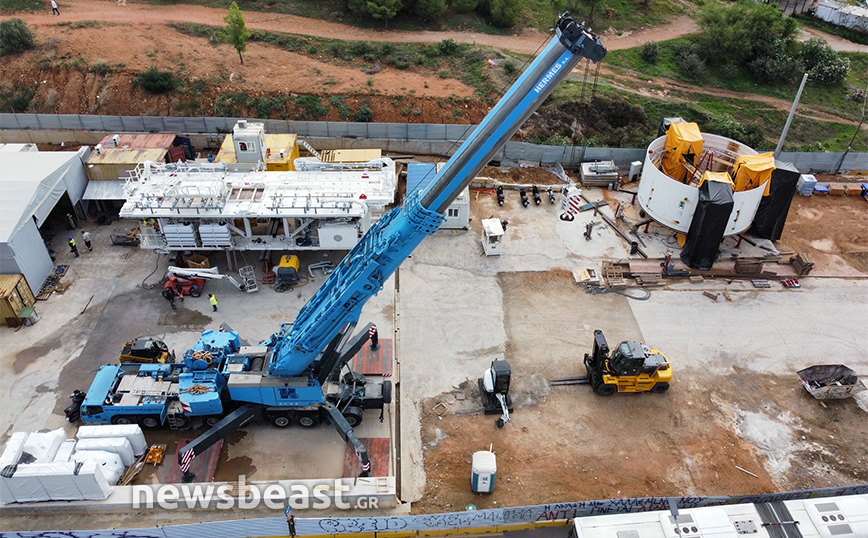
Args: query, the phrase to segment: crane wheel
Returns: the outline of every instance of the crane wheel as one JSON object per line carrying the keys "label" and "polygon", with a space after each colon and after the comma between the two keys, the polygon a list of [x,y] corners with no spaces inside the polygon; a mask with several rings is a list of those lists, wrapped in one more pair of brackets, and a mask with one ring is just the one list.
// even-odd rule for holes
{"label": "crane wheel", "polygon": [[320,418],[313,415],[303,415],[297,418],[297,422],[299,426],[307,428],[318,426],[320,422]]}
{"label": "crane wheel", "polygon": [[111,423],[117,425],[125,425],[136,424],[137,422],[136,420],[130,417],[120,415],[122,416],[117,416],[111,417]]}
{"label": "crane wheel", "polygon": [[617,392],[617,386],[612,384],[604,384],[599,385],[596,389],[597,394],[601,396],[611,396]]}
{"label": "crane wheel", "polygon": [[271,417],[270,421],[273,426],[279,428],[285,428],[289,426],[292,421],[289,417],[282,415],[276,415]]}
{"label": "crane wheel", "polygon": [[663,382],[655,384],[651,389],[651,392],[655,394],[661,394],[667,391],[670,387],[669,383]]}
{"label": "crane wheel", "polygon": [[388,404],[392,403],[392,385],[391,381],[387,380],[383,382],[382,389],[382,396],[383,404]]}
{"label": "crane wheel", "polygon": [[502,418],[498,418],[496,421],[497,427],[499,428],[503,428],[505,424],[504,420]]}
{"label": "crane wheel", "polygon": [[363,417],[362,413],[362,409],[358,407],[353,406],[348,408],[343,412],[343,416],[347,421],[351,427],[355,427],[361,424]]}
{"label": "crane wheel", "polygon": [[159,428],[162,426],[159,416],[144,416],[140,418],[140,424],[143,429],[147,429],[151,430]]}

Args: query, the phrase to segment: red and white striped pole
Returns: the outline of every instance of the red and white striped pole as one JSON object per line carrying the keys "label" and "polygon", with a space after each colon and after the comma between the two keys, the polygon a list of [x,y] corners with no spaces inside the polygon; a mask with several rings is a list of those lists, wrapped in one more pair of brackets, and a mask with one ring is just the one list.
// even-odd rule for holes
{"label": "red and white striped pole", "polygon": [[380,346],[379,347],[379,342],[378,331],[376,325],[372,325],[369,331],[370,345],[370,350],[375,351],[379,350]]}

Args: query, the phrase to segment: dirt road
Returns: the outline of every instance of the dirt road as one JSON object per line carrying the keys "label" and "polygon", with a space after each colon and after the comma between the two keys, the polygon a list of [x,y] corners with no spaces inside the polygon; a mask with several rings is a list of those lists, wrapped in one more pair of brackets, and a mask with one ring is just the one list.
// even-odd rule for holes
{"label": "dirt road", "polygon": [[[505,36],[449,31],[433,31],[413,32],[365,29],[339,23],[321,20],[312,21],[306,18],[287,14],[256,12],[246,12],[245,17],[248,28],[354,41],[407,42],[439,42],[448,38],[461,43],[473,43],[524,54],[535,54],[549,39],[549,35],[538,30],[526,29],[517,35]],[[225,10],[195,5],[185,5],[183,9],[171,10],[154,9],[152,5],[145,3],[127,2],[123,5],[105,0],[82,0],[62,7],[62,14],[59,18],[51,15],[50,10],[37,14],[15,14],[30,24],[40,26],[73,21],[97,20],[120,24],[145,25],[190,22],[219,26],[224,25]],[[603,32],[608,50],[617,50],[634,47],[649,41],[659,41],[676,38],[696,32],[698,28],[688,16],[682,16],[661,27],[644,29],[636,32]]]}

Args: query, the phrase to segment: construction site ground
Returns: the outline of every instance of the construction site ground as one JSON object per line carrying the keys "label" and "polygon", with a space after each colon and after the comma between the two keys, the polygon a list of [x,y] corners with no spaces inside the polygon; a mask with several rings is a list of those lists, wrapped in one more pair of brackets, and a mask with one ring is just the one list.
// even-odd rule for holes
{"label": "construction site ground", "polygon": [[[769,289],[757,289],[744,279],[672,280],[642,301],[615,294],[590,294],[573,282],[572,271],[630,257],[628,244],[590,211],[567,223],[547,200],[524,209],[512,190],[501,208],[490,191],[472,191],[470,230],[441,230],[425,241],[363,313],[362,322],[375,321],[384,336],[394,336],[400,415],[399,449],[390,472],[398,475],[400,497],[414,514],[461,510],[470,502],[481,508],[635,496],[747,494],[868,482],[868,394],[822,404],[806,392],[794,372],[812,364],[842,363],[868,375],[865,333],[868,316],[868,217],[861,197],[795,197],[779,248],[810,253],[817,265],[797,289],[786,289],[773,277]],[[290,321],[324,278],[282,295],[266,287],[253,294],[242,293],[224,281],[209,282],[204,290],[220,297],[219,313],[212,313],[205,298],[189,299],[173,313],[155,286],[169,264],[165,255],[110,244],[109,237],[135,222],[84,225],[94,233],[94,250],[74,259],[65,247],[66,229],[58,229],[51,243],[61,264],[69,264],[68,289],[36,304],[42,321],[19,330],[3,328],[1,393],[7,409],[0,417],[0,442],[13,432],[62,427],[74,432],[61,415],[72,389],[86,389],[98,365],[114,361],[125,340],[144,334],[160,335],[179,354],[196,342],[201,331],[226,322],[254,344],[271,335],[282,321]],[[280,430],[258,425],[226,440],[216,480],[296,478],[341,476],[346,448],[331,428]],[[550,387],[547,380],[583,375],[582,356],[591,350],[594,329],[602,329],[612,346],[625,339],[640,340],[668,354],[676,375],[668,393],[599,397],[587,386]],[[253,516],[224,511],[160,514],[141,512],[119,515],[51,512],[38,515],[3,514],[3,529],[133,527]],[[475,382],[496,357],[512,364],[514,413],[503,429],[496,428],[494,416],[482,415]],[[491,446],[498,457],[497,490],[489,496],[470,492],[471,454]],[[502,257],[482,256],[480,220],[494,216],[509,221]],[[675,247],[672,234],[654,225],[642,238],[652,259]],[[399,410],[393,406],[382,425],[370,411],[358,433],[363,437],[388,437]],[[611,200],[626,204],[626,222],[639,218],[628,194],[588,188],[588,200]],[[767,251],[727,238],[722,255],[763,256]],[[174,442],[190,434],[166,431],[148,435],[148,442]],[[535,170],[510,173],[514,182],[538,181],[547,173]],[[209,260],[226,273],[226,256],[214,252]],[[160,482],[159,467],[136,480]],[[582,237],[589,220],[597,221],[590,241]],[[788,274],[792,267],[771,263],[765,269]],[[303,265],[323,258],[317,254],[303,258]],[[713,301],[703,291],[722,294]],[[336,263],[344,253],[329,254]]]}

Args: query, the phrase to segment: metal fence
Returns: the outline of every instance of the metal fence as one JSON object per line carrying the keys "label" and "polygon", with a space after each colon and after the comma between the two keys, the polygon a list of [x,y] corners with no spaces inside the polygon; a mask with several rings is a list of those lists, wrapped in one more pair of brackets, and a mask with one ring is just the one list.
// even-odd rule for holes
{"label": "metal fence", "polygon": [[[289,121],[264,120],[266,133],[293,133],[305,138],[336,139],[365,141],[388,150],[449,155],[458,148],[457,142],[466,139],[473,131],[476,125]],[[127,132],[160,132],[207,135],[229,134],[239,118],[86,115],[74,114],[6,114],[0,114],[0,130]],[[645,148],[604,148],[572,146],[550,146],[508,141],[503,150],[493,158],[507,164],[522,162],[545,164],[559,162],[568,167],[587,161],[612,160],[619,166],[626,166],[635,161],[644,161]],[[850,153],[841,161],[843,153],[783,152],[779,159],[792,163],[801,171],[821,173],[839,169],[844,172],[868,170],[868,153]]]}

